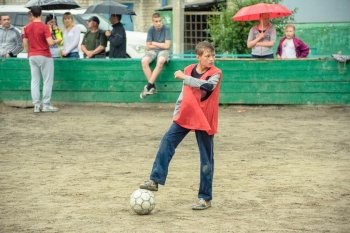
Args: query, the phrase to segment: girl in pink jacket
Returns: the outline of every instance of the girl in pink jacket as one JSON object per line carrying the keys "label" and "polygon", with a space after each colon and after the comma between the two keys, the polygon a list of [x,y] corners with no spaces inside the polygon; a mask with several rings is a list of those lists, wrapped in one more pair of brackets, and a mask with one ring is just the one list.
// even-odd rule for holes
{"label": "girl in pink jacket", "polygon": [[289,24],[285,26],[285,35],[280,41],[277,50],[277,57],[278,59],[299,58],[304,58],[308,56],[309,52],[309,47],[303,41],[296,37],[295,36],[295,26],[291,24]]}

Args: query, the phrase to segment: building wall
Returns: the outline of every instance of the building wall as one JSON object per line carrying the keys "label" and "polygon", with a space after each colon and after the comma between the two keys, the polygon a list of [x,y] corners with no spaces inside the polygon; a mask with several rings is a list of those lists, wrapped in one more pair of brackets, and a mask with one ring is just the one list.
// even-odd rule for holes
{"label": "building wall", "polygon": [[[134,5],[134,10],[136,14],[137,15],[133,17],[134,23],[134,29],[135,31],[139,31],[146,32],[148,28],[151,24],[151,16],[155,10],[161,8],[162,4],[162,0],[117,0],[118,2],[123,3],[133,3]],[[92,5],[101,2],[101,0],[76,0],[76,1],[82,8],[86,8],[90,5]],[[23,4],[23,5],[28,1],[26,0],[0,0],[0,4],[1,3],[5,5],[19,5]]]}
{"label": "building wall", "polygon": [[[133,16],[134,24],[134,30],[137,31],[147,32],[147,31],[151,24],[151,15],[158,9],[162,7],[163,0],[115,0],[121,3],[130,3],[134,4],[134,10],[137,16]],[[75,0],[82,8],[86,8],[91,5],[101,2],[103,0]],[[17,5],[24,4],[29,0],[0,0],[0,3],[10,5]],[[205,2],[208,0],[184,0],[185,3]],[[167,0],[166,4],[172,4],[172,1]]]}
{"label": "building wall", "polygon": [[156,11],[154,10],[161,8],[161,5],[162,1],[160,0],[134,0],[132,1],[119,1],[122,3],[134,3],[134,10],[136,14],[137,15],[133,17],[135,31],[140,31],[147,32],[147,31],[151,24],[152,23],[151,18],[152,14]]}
{"label": "building wall", "polygon": [[336,23],[350,22],[350,15],[349,11],[350,7],[350,0],[309,0],[305,1],[287,0],[283,0],[281,3],[290,9],[298,8],[294,18],[297,23]]}

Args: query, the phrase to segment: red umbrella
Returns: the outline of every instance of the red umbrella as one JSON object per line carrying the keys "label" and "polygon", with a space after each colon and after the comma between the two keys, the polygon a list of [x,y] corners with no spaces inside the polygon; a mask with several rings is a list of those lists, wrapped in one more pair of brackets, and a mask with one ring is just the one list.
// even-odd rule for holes
{"label": "red umbrella", "polygon": [[292,14],[292,11],[289,10],[285,7],[281,5],[277,4],[260,3],[258,4],[252,5],[245,7],[241,8],[232,18],[233,21],[245,21],[260,20],[261,13],[262,14],[268,14],[269,18],[270,19],[274,18],[278,18],[288,16]]}

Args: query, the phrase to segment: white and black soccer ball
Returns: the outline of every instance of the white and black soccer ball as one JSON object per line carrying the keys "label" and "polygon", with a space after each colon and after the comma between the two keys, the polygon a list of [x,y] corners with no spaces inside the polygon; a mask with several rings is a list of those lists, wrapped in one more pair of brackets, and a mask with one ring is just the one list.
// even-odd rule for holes
{"label": "white and black soccer ball", "polygon": [[131,194],[130,199],[130,206],[134,213],[141,215],[145,215],[151,213],[152,211],[155,207],[155,198],[154,194],[150,191],[145,189],[137,189]]}

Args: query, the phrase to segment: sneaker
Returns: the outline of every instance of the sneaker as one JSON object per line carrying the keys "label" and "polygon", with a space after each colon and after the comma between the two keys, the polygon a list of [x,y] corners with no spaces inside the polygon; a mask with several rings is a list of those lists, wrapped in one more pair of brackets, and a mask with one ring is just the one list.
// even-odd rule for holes
{"label": "sneaker", "polygon": [[202,198],[199,198],[196,203],[192,206],[192,210],[203,210],[207,209],[211,207],[211,201],[207,201]]}
{"label": "sneaker", "polygon": [[45,105],[47,106],[43,106],[42,111],[43,112],[56,112],[60,110],[58,108],[51,105]]}
{"label": "sneaker", "polygon": [[40,104],[36,104],[35,106],[34,104],[34,113],[40,113]]}
{"label": "sneaker", "polygon": [[158,184],[152,180],[147,180],[149,181],[146,181],[142,184],[140,184],[140,189],[144,189],[152,191],[158,191]]}
{"label": "sneaker", "polygon": [[157,92],[156,88],[152,88],[149,90],[147,89],[147,85],[145,85],[143,90],[140,94],[140,98],[142,99],[146,97],[147,95],[151,95],[157,93]]}

